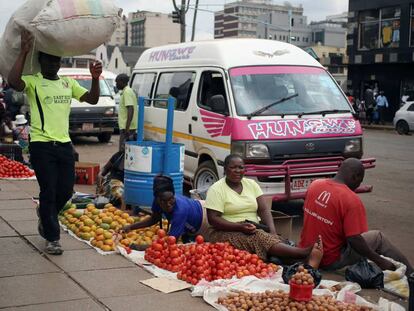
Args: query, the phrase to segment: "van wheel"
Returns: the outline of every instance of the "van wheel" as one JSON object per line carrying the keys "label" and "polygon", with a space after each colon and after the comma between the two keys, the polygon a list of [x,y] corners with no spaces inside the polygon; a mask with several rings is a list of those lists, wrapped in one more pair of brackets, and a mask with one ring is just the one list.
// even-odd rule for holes
{"label": "van wheel", "polygon": [[399,135],[404,135],[408,134],[409,130],[409,127],[406,121],[401,120],[397,122],[396,129]]}
{"label": "van wheel", "polygon": [[108,143],[110,141],[112,134],[113,133],[107,132],[103,132],[105,133],[101,133],[97,136],[99,141],[99,142],[104,143]]}
{"label": "van wheel", "polygon": [[214,163],[211,161],[205,161],[199,166],[195,174],[194,181],[194,183],[195,189],[202,190],[208,189],[209,187],[215,183],[219,179],[218,176]]}

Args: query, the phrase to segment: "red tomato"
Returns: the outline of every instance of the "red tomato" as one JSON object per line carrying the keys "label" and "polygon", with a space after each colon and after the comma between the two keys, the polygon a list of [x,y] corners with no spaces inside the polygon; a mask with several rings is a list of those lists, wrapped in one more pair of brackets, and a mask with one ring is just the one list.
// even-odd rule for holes
{"label": "red tomato", "polygon": [[168,236],[167,239],[167,243],[170,245],[176,244],[176,237],[174,236]]}
{"label": "red tomato", "polygon": [[204,239],[203,236],[199,235],[197,235],[195,240],[197,244],[201,244],[204,243]]}
{"label": "red tomato", "polygon": [[155,242],[152,246],[155,251],[159,251],[163,250],[163,246],[160,244],[156,243]]}
{"label": "red tomato", "polygon": [[166,231],[162,229],[159,229],[157,233],[157,234],[160,239],[166,236]]}

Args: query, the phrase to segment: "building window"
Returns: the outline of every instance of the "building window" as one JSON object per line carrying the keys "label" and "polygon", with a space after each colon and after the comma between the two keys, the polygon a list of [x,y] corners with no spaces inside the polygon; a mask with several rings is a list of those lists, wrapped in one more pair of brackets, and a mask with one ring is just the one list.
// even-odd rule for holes
{"label": "building window", "polygon": [[115,69],[119,68],[118,67],[118,58],[116,58],[115,61]]}
{"label": "building window", "polygon": [[373,10],[361,11],[359,15],[359,48],[367,50],[381,48],[394,48],[399,47],[400,37],[400,21],[401,9],[398,7],[390,7],[377,10]]}
{"label": "building window", "polygon": [[100,53],[100,60],[103,60],[103,53]]}

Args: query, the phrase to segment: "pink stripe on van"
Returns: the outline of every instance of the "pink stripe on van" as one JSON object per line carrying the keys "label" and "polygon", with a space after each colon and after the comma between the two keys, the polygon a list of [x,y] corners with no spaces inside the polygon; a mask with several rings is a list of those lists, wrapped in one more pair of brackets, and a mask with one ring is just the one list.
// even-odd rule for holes
{"label": "pink stripe on van", "polygon": [[324,72],[324,69],[315,67],[291,66],[253,66],[251,67],[242,67],[230,69],[230,76],[252,75],[259,74],[318,74]]}

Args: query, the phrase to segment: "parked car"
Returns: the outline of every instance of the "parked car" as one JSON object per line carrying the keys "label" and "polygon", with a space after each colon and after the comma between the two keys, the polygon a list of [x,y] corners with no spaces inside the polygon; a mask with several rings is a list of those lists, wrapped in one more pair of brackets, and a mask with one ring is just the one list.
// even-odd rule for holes
{"label": "parked car", "polygon": [[393,123],[397,131],[400,135],[407,134],[410,132],[414,131],[414,102],[406,102],[396,113],[394,118]]}
{"label": "parked car", "polygon": [[[101,76],[100,83],[100,95],[98,103],[96,105],[92,105],[72,99],[71,111],[69,123],[69,132],[71,136],[96,136],[100,142],[109,142],[117,122],[115,101],[111,89],[103,76]],[[78,81],[80,85],[88,89],[90,89],[92,79],[89,70],[85,68],[61,68],[58,74],[62,76],[69,76]]]}

